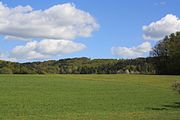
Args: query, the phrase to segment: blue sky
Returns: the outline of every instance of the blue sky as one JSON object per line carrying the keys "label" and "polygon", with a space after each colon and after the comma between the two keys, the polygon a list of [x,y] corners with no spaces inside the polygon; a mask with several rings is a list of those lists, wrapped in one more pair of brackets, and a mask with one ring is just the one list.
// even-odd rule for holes
{"label": "blue sky", "polygon": [[[157,22],[164,17],[169,14],[170,16],[164,21],[167,22],[171,17],[175,16],[178,20],[174,21],[178,23],[175,30],[178,31],[180,27],[179,26],[180,9],[179,4],[180,6],[180,0],[140,0],[136,1],[128,0],[100,0],[96,1],[88,0],[37,0],[1,0],[4,5],[7,5],[8,8],[13,8],[19,5],[24,6],[29,5],[35,10],[45,10],[53,6],[60,4],[69,3],[73,3],[77,9],[87,12],[95,19],[97,24],[100,26],[98,30],[93,30],[90,37],[77,37],[73,38],[73,42],[77,42],[85,45],[86,47],[76,52],[71,52],[67,54],[58,55],[53,53],[49,59],[57,59],[73,57],[81,57],[83,56],[93,58],[131,58],[143,56],[148,56],[149,49],[144,50],[140,49],[144,46],[149,47],[149,43],[151,46],[155,45],[158,40],[152,36],[159,36],[154,33],[148,31],[152,30],[152,26],[148,26],[153,22]],[[19,40],[4,40],[5,35],[1,33],[0,40],[0,51],[2,59],[8,59],[10,53],[14,47],[23,45],[27,44],[27,41]],[[22,59],[18,58],[17,61],[33,61],[39,59]],[[149,35],[150,38],[146,39],[142,37],[144,33]],[[160,33],[165,32],[158,28],[159,31],[154,31]],[[149,27],[145,30],[143,30],[143,26]],[[112,47],[115,47],[114,52],[112,52]],[[173,27],[171,32],[175,32]],[[129,54],[131,51],[131,54],[126,56],[126,53]],[[128,52],[123,53],[122,53],[123,50]],[[48,58],[40,59],[41,60],[45,60]],[[148,44],[141,45],[146,42]],[[38,41],[39,39],[34,38]],[[163,28],[165,26],[160,26]],[[156,25],[153,26],[156,27]]]}

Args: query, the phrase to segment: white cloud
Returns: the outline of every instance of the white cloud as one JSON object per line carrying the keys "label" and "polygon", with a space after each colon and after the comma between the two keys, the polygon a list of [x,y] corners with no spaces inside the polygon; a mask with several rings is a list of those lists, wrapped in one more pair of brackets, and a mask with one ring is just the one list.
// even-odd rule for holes
{"label": "white cloud", "polygon": [[40,60],[52,58],[66,54],[77,52],[87,47],[83,44],[74,42],[71,41],[79,37],[87,37],[91,36],[92,32],[98,29],[99,27],[94,17],[89,14],[89,13],[82,10],[76,8],[74,4],[68,3],[55,5],[47,9],[43,10],[35,10],[30,6],[18,6],[11,8],[7,6],[0,2],[0,35],[4,36],[4,40],[23,40],[27,43],[24,45],[15,46],[8,55],[2,54],[0,55],[0,59],[6,60],[10,60],[14,59],[22,61],[33,60]]}
{"label": "white cloud", "polygon": [[81,50],[85,48],[86,46],[84,44],[72,42],[73,41],[63,40],[51,40],[47,39],[39,42],[38,41],[34,41],[28,42],[24,45],[20,46],[17,46],[12,50],[11,57],[21,60],[39,60],[51,58],[54,56],[57,56],[65,54],[73,53]]}
{"label": "white cloud", "polygon": [[130,48],[126,47],[112,47],[111,50],[112,54],[119,57],[126,58],[132,58],[141,57],[146,53],[150,52],[152,47],[151,48],[151,44],[149,42],[145,42],[143,43],[138,46]]}
{"label": "white cloud", "polygon": [[53,39],[65,39],[72,40],[78,37],[89,37],[93,31],[97,30],[98,29],[98,25],[95,20],[89,13],[76,8],[75,5],[69,3],[56,5],[44,10],[35,10],[30,6],[19,6],[12,8],[10,8],[0,2],[0,34],[6,36],[11,36],[11,38],[19,38],[28,39],[32,38]]}
{"label": "white cloud", "polygon": [[151,24],[144,26],[143,25],[143,29],[144,35],[143,33],[143,38],[149,40],[162,40],[165,36],[175,32],[180,31],[180,20],[177,16],[170,14],[167,15],[158,21],[154,22],[151,23]]}

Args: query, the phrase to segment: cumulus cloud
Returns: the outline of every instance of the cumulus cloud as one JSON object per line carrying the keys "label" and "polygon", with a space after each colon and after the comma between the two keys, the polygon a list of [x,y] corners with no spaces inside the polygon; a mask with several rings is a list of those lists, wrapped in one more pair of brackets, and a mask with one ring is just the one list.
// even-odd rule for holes
{"label": "cumulus cloud", "polygon": [[39,42],[35,41],[27,42],[25,45],[17,46],[12,50],[11,57],[14,58],[22,60],[38,60],[50,58],[54,56],[55,55],[62,55],[71,53],[79,51],[85,48],[86,47],[85,45],[80,43],[76,43],[72,41],[64,40],[52,40],[46,39]]}
{"label": "cumulus cloud", "polygon": [[143,33],[143,38],[147,40],[162,40],[165,36],[175,32],[180,31],[180,20],[177,16],[170,14],[167,15],[161,19],[155,22],[152,22],[151,24],[143,26],[143,30],[144,34]]}
{"label": "cumulus cloud", "polygon": [[82,50],[86,47],[84,44],[73,42],[72,41],[80,37],[90,37],[93,31],[96,31],[99,27],[94,17],[89,14],[89,13],[79,9],[73,4],[69,3],[55,5],[47,9],[43,10],[34,10],[30,5],[24,6],[18,6],[11,8],[1,2],[0,3],[0,35],[4,36],[4,40],[21,40],[26,41],[26,44],[24,45],[15,46],[6,56],[3,53],[0,57],[2,59],[11,60],[11,58],[18,60],[41,60],[72,53]]}
{"label": "cumulus cloud", "polygon": [[112,47],[111,50],[112,54],[119,57],[126,58],[131,58],[142,57],[144,54],[149,52],[149,50],[150,52],[152,47],[151,44],[149,42],[145,42],[143,43],[138,46],[130,48],[126,47]]}
{"label": "cumulus cloud", "polygon": [[19,6],[12,8],[10,8],[0,2],[0,34],[6,36],[11,36],[11,38],[16,37],[14,38],[28,39],[33,38],[54,39],[65,39],[72,40],[76,38],[77,37],[89,37],[94,30],[98,29],[98,25],[95,20],[89,13],[76,8],[75,5],[69,3],[56,5],[44,10],[35,10],[30,6]]}

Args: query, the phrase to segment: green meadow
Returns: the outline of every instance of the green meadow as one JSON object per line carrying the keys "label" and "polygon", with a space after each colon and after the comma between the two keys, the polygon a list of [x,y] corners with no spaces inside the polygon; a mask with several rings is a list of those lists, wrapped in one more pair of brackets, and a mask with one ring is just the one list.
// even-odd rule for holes
{"label": "green meadow", "polygon": [[135,75],[0,75],[0,120],[180,120],[180,95],[173,91],[172,90],[171,86],[174,81],[180,80],[180,76]]}

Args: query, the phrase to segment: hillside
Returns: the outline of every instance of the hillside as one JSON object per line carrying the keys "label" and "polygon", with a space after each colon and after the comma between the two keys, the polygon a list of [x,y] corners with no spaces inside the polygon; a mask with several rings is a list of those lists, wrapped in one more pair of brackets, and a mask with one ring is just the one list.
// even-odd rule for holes
{"label": "hillside", "polygon": [[92,59],[84,57],[80,58],[72,58],[56,60],[52,60],[41,62],[35,62],[21,63],[5,61],[0,61],[0,74],[108,74],[127,73],[133,73],[154,74],[155,70],[153,66],[151,60],[153,58],[147,58],[127,59]]}

